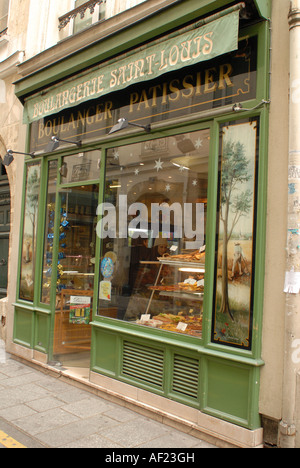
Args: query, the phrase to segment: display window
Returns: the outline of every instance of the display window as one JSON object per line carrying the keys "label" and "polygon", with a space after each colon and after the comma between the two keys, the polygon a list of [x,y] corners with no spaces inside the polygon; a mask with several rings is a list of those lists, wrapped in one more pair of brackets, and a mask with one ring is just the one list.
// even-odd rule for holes
{"label": "display window", "polygon": [[109,317],[141,325],[202,338],[202,319],[204,294],[206,226],[210,129],[204,130],[113,148],[107,150],[105,186],[103,203],[98,207],[99,220],[97,226],[97,233],[102,243],[100,265],[100,275],[98,315]]}

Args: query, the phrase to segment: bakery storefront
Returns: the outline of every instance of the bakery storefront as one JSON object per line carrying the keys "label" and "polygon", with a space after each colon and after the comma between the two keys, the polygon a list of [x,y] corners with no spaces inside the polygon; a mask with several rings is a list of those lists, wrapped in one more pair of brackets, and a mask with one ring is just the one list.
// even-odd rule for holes
{"label": "bakery storefront", "polygon": [[[264,227],[267,128],[268,116],[268,25],[256,7],[251,23],[241,17],[241,8],[238,4],[190,22],[139,47],[135,47],[34,93],[23,97],[24,119],[28,126],[27,157],[25,162],[17,297],[14,306],[14,344],[29,350],[34,358],[57,368],[87,368],[89,382],[130,394],[130,389],[138,389],[140,406],[144,395],[155,395],[159,402],[169,401],[197,412],[254,431],[261,427],[258,409],[261,326],[264,267]],[[20,90],[25,78],[15,85]]]}

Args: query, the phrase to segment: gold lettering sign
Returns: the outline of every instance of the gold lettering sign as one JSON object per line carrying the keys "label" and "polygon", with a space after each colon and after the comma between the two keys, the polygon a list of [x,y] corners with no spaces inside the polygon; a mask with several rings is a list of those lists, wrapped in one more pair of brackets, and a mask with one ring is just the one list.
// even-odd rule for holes
{"label": "gold lettering sign", "polygon": [[113,92],[122,90],[130,86],[155,79],[167,73],[200,63],[214,58],[237,49],[238,45],[238,35],[239,13],[235,11],[203,26],[191,29],[187,32],[168,38],[163,42],[149,44],[145,47],[107,63],[99,65],[80,75],[43,91],[43,95],[39,94],[25,100],[24,113],[24,122],[29,123],[59,112],[63,110],[93,99],[100,98]]}
{"label": "gold lettering sign", "polygon": [[40,151],[44,149],[52,136],[56,135],[65,139],[79,137],[82,141],[103,136],[109,132],[111,128],[121,116],[140,123],[151,123],[209,109],[214,107],[255,98],[256,94],[256,54],[257,42],[255,38],[240,42],[239,52],[215,60],[206,67],[197,66],[167,75],[168,79],[150,82],[129,88],[128,92],[114,93],[103,100],[97,99],[47,118],[32,123],[31,138],[31,151]]}

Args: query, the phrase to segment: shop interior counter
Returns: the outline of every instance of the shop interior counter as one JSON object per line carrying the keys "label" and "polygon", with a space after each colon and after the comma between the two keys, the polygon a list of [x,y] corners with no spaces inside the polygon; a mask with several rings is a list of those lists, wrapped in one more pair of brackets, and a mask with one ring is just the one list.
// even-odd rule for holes
{"label": "shop interior counter", "polygon": [[[203,262],[203,257],[198,259],[193,259],[189,256],[172,256],[158,258],[155,262],[141,261],[138,276],[141,280],[151,269],[156,268],[156,274],[153,278],[153,284],[147,283],[142,286],[148,290],[147,304],[143,311],[135,322],[138,324],[189,335],[200,337],[202,336],[202,322],[204,287],[204,280],[205,266]],[[147,293],[142,292],[141,281],[135,291],[135,296],[137,307],[139,298]]]}

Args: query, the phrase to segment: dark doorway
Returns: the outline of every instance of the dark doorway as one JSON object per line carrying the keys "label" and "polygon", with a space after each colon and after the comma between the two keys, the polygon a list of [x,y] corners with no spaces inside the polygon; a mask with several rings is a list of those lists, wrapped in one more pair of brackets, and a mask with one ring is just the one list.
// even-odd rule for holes
{"label": "dark doorway", "polygon": [[10,222],[10,192],[8,178],[6,172],[5,167],[0,161],[0,299],[7,296],[8,265],[9,242]]}

